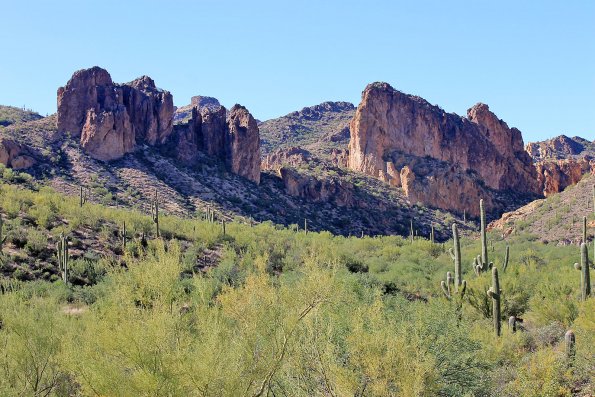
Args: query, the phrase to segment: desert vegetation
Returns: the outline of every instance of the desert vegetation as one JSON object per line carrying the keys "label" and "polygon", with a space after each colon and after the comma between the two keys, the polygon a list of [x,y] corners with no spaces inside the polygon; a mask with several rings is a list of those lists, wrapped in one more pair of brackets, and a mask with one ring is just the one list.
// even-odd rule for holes
{"label": "desert vegetation", "polygon": [[[143,198],[151,210],[146,212],[88,202],[84,195],[67,197],[45,187],[4,183],[0,186],[2,269],[0,304],[0,394],[4,396],[509,396],[585,396],[594,394],[595,300],[586,286],[593,261],[592,246],[557,246],[539,243],[536,236],[520,232],[504,238],[499,233],[482,230],[469,237],[458,236],[457,225],[453,226],[455,239],[441,244],[413,236],[347,237],[304,230],[304,223],[287,227],[222,218],[211,209],[188,218],[169,216],[159,208],[159,193]],[[576,224],[576,235],[590,242],[593,231]]]}

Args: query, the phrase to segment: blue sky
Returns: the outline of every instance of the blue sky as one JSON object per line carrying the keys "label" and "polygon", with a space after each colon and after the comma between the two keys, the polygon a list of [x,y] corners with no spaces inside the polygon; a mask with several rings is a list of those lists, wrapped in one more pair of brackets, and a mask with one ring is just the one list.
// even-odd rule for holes
{"label": "blue sky", "polygon": [[126,82],[144,74],[153,77],[157,85],[172,92],[177,106],[189,103],[191,95],[213,95],[228,107],[239,102],[248,107],[257,118],[264,120],[328,100],[344,100],[358,103],[366,83],[385,80],[399,90],[421,96],[451,112],[463,115],[476,102],[485,102],[501,118],[522,130],[526,142],[562,134],[595,138],[595,1],[587,1],[339,1],[157,1],[149,0],[4,1],[0,5],[0,36],[2,47],[0,62],[0,104],[27,106],[44,114],[56,112],[56,88],[65,84],[75,70],[97,65],[107,68],[115,82]]}

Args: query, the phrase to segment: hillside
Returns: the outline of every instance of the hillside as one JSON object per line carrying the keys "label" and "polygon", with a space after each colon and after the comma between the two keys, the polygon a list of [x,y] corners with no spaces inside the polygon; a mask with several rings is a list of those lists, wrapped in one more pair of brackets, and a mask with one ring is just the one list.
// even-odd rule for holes
{"label": "hillside", "polygon": [[[536,243],[523,232],[504,239],[488,233],[489,255],[500,269],[500,336],[496,336],[490,299],[485,295],[493,277],[488,273],[474,275],[469,264],[480,250],[477,240],[462,239],[461,246],[465,292],[445,299],[439,283],[454,266],[445,246],[422,239],[409,240],[394,236],[358,238],[292,230],[265,223],[253,226],[239,222],[217,223],[162,215],[159,239],[152,218],[136,211],[86,203],[81,207],[76,197],[65,197],[46,188],[37,191],[0,183],[0,200],[7,238],[2,248],[2,278],[0,282],[0,342],[5,347],[0,358],[0,395],[88,396],[92,395],[225,396],[272,394],[304,397],[314,395],[356,395],[375,396],[410,395],[535,397],[545,395],[586,396],[593,394],[594,298],[580,301],[579,274],[571,265],[580,258],[576,246],[558,247]],[[62,233],[68,237],[66,277],[60,272],[55,247]],[[572,327],[576,343],[567,351],[564,334]],[[511,247],[508,271],[501,266],[505,246]],[[506,326],[509,316],[518,318],[513,328]],[[122,239],[123,221],[127,225],[125,248]]]}
{"label": "hillside", "polygon": [[563,135],[542,141],[527,143],[526,148],[527,152],[531,155],[534,161],[560,160],[569,159],[579,159],[586,156],[593,158],[595,157],[595,142],[579,137],[570,137]]}
{"label": "hillside", "polygon": [[[287,193],[282,180],[275,171],[263,171],[261,184],[257,186],[227,171],[216,159],[203,154],[198,166],[189,166],[168,156],[166,149],[161,150],[147,146],[116,161],[107,163],[90,158],[73,140],[58,134],[55,124],[55,115],[41,120],[8,127],[2,132],[3,136],[28,144],[38,163],[27,171],[39,181],[65,193],[78,196],[80,185],[90,190],[90,201],[123,205],[148,211],[146,200],[158,188],[164,211],[182,216],[191,216],[210,208],[229,220],[237,216],[259,222],[268,221],[285,225],[297,224],[301,229],[306,218],[310,230],[325,230],[344,235],[408,234],[410,219],[414,219],[419,234],[429,236],[431,223],[435,224],[437,239],[446,238],[447,225],[453,218],[450,214],[422,207],[412,207],[395,191],[372,178],[345,171],[340,172],[350,189],[350,203],[340,205],[334,200],[310,200],[306,197],[295,196]],[[319,179],[337,180],[338,176],[319,172]],[[384,213],[378,213],[377,208],[383,208]]]}
{"label": "hillside", "polygon": [[514,211],[503,214],[501,219],[492,223],[491,227],[506,235],[521,233],[531,234],[537,241],[557,245],[574,245],[579,244],[582,238],[580,227],[583,217],[587,216],[590,227],[595,226],[595,213],[593,206],[595,179],[595,175],[586,175],[575,185],[570,186],[560,193],[554,194],[544,199],[534,201]]}
{"label": "hillside", "polygon": [[9,125],[21,123],[40,119],[43,117],[35,112],[31,110],[27,110],[20,108],[9,106],[0,105],[0,128],[5,127]]}
{"label": "hillside", "polygon": [[278,118],[265,121],[259,124],[262,148],[264,156],[277,149],[286,149],[292,147],[301,147],[323,158],[331,149],[346,149],[349,141],[349,123],[355,112],[353,104],[345,102],[325,102],[318,105],[307,107]]}

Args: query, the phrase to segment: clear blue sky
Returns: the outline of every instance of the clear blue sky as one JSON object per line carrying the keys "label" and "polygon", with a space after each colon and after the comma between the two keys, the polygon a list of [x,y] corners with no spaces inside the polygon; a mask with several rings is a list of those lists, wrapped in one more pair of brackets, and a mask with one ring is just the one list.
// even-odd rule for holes
{"label": "clear blue sky", "polygon": [[126,82],[144,74],[153,77],[157,85],[172,92],[177,106],[189,103],[190,97],[198,94],[214,96],[227,106],[242,103],[259,119],[273,118],[327,100],[344,100],[358,103],[366,83],[385,80],[399,90],[421,96],[451,112],[462,114],[477,101],[485,102],[501,118],[522,130],[525,142],[565,134],[595,139],[595,1],[330,1],[318,0],[282,1],[164,1],[140,0],[16,1],[3,0],[0,6],[0,35],[2,51],[0,59],[0,104],[25,105],[44,114],[56,112],[56,88],[65,84],[75,70],[97,65],[107,68],[115,82]]}

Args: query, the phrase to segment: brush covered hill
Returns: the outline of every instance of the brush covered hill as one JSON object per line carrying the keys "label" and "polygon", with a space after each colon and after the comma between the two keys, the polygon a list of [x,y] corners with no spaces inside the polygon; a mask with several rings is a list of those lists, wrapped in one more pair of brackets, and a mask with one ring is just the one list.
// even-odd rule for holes
{"label": "brush covered hill", "polygon": [[211,156],[201,153],[197,165],[191,166],[172,157],[166,148],[160,149],[146,145],[116,161],[106,162],[94,159],[85,152],[74,138],[58,132],[54,115],[40,120],[7,127],[1,132],[2,137],[22,143],[37,163],[26,171],[42,184],[71,195],[78,195],[81,186],[86,190],[90,201],[112,205],[126,206],[148,212],[150,199],[157,189],[164,212],[188,217],[211,210],[215,211],[219,220],[238,217],[259,222],[268,220],[283,225],[299,224],[302,228],[306,218],[309,230],[326,230],[343,235],[409,234],[410,219],[414,219],[418,234],[428,236],[434,223],[437,238],[444,239],[448,236],[447,224],[455,218],[449,213],[421,206],[412,206],[398,192],[367,176],[338,170],[341,174],[326,173],[312,165],[312,169],[324,183],[331,185],[341,182],[348,186],[349,202],[342,203],[338,190],[322,201],[294,192],[289,192],[277,172],[270,170],[262,172],[261,183],[257,185],[228,171],[222,163]]}
{"label": "brush covered hill", "polygon": [[[494,333],[491,299],[486,293],[492,282],[490,273],[473,274],[470,263],[481,250],[476,239],[461,239],[462,275],[466,282],[465,295],[453,294],[452,301],[443,296],[439,283],[454,266],[447,249],[453,243],[435,244],[419,237],[412,241],[396,236],[372,237],[347,237],[282,228],[266,222],[255,225],[237,222],[220,223],[161,215],[159,239],[152,218],[136,210],[80,202],[17,174],[19,184],[0,184],[4,242],[2,249],[0,292],[1,395],[90,396],[94,395],[127,396],[348,395],[377,396],[587,396],[595,393],[593,380],[595,335],[595,297],[580,301],[579,274],[571,264],[580,260],[577,247],[543,245],[522,232],[503,239],[499,233],[488,233],[489,255],[500,271],[501,335]],[[56,260],[55,245],[64,234],[69,245],[68,275],[64,281]],[[564,337],[572,328],[576,343],[567,353]],[[505,246],[510,246],[510,259],[505,272],[502,263]],[[516,316],[515,331],[506,326],[509,316]]]}
{"label": "brush covered hill", "polygon": [[266,155],[278,149],[285,149],[293,147],[301,147],[323,158],[331,149],[347,149],[350,137],[349,124],[355,113],[355,106],[347,102],[325,102],[318,105],[307,107],[278,118],[265,121],[259,124],[263,154]]}
{"label": "brush covered hill", "polygon": [[0,128],[5,127],[9,125],[23,123],[40,119],[44,117],[31,110],[9,106],[0,105]]}
{"label": "brush covered hill", "polygon": [[595,212],[593,208],[593,201],[595,197],[595,175],[587,174],[575,185],[569,186],[562,192],[548,196],[547,198],[534,201],[513,211],[503,214],[502,218],[492,223],[490,227],[506,235],[518,233],[525,233],[533,236],[536,240],[546,243],[557,245],[581,244],[582,236],[581,226],[583,217],[587,217],[589,227],[595,226]]}

